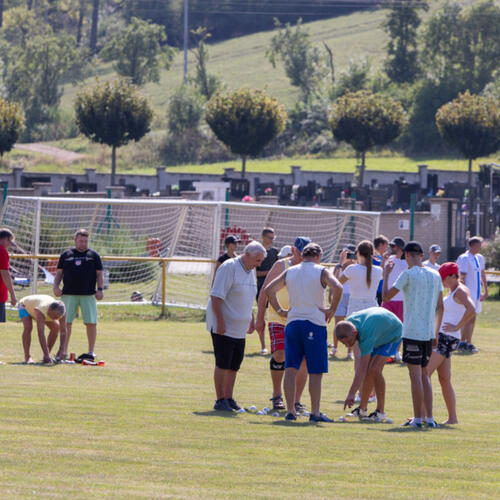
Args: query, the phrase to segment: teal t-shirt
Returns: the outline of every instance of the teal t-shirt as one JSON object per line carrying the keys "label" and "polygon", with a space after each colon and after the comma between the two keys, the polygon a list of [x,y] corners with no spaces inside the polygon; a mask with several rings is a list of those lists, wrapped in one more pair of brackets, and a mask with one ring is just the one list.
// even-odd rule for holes
{"label": "teal t-shirt", "polygon": [[393,286],[402,292],[404,297],[403,312],[404,317],[403,336],[404,338],[422,341],[427,341],[435,338],[435,321],[436,309],[440,292],[443,291],[442,281],[438,272],[427,267],[414,266],[410,269],[403,271],[396,281]]}
{"label": "teal t-shirt", "polygon": [[361,356],[369,355],[375,349],[386,344],[399,342],[402,335],[403,324],[392,312],[380,307],[372,307],[355,313],[348,317],[347,321],[353,323],[357,330],[359,338],[358,340]]}

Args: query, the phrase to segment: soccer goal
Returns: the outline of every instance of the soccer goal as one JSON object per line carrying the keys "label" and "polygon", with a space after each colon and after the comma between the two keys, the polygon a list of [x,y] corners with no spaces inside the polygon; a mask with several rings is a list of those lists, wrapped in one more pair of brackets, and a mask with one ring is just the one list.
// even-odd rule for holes
{"label": "soccer goal", "polygon": [[196,308],[206,308],[215,261],[223,251],[224,238],[230,234],[237,235],[241,241],[238,251],[242,251],[245,244],[254,239],[259,239],[263,227],[273,227],[276,233],[275,247],[292,244],[297,235],[308,236],[323,247],[325,262],[336,262],[344,245],[366,239],[372,240],[378,232],[379,212],[371,212],[265,205],[253,203],[203,202],[154,199],[88,199],[45,197],[7,197],[2,212],[2,225],[11,229],[15,235],[16,246],[13,250],[17,256],[10,260],[17,285],[26,287],[26,293],[51,293],[51,285],[60,253],[73,245],[73,235],[78,228],[87,228],[90,233],[89,245],[103,256],[105,283],[105,304],[151,304]]}

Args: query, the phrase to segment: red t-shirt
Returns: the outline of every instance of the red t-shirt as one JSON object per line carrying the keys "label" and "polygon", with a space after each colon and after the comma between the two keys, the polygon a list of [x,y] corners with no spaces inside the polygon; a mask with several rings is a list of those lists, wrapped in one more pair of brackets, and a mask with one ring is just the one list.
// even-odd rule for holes
{"label": "red t-shirt", "polygon": [[[9,258],[7,250],[0,244],[0,270],[9,270]],[[0,303],[5,303],[8,299],[8,291],[6,286],[3,280],[0,275]]]}

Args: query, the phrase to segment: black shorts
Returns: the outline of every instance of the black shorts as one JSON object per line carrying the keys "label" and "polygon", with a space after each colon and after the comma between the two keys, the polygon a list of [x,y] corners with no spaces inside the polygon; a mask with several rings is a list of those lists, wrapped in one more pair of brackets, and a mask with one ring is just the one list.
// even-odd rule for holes
{"label": "black shorts", "polygon": [[5,303],[0,303],[0,322],[6,322],[6,316],[5,307]]}
{"label": "black shorts", "polygon": [[437,348],[434,349],[437,353],[449,359],[453,351],[457,350],[460,340],[455,337],[448,335],[444,333],[440,332],[438,338],[438,343]]}
{"label": "black shorts", "polygon": [[214,333],[211,333],[214,350],[216,366],[221,369],[226,369],[234,371],[238,371],[244,358],[245,344],[245,339],[238,339]]}
{"label": "black shorts", "polygon": [[415,365],[419,365],[424,368],[426,367],[430,359],[432,352],[432,346],[433,340],[423,341],[416,340],[403,338],[403,354],[402,358],[404,363]]}

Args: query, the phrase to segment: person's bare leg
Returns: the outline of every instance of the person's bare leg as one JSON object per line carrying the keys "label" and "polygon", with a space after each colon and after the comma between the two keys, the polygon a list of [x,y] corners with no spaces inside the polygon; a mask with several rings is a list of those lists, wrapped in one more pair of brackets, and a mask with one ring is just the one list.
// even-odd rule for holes
{"label": "person's bare leg", "polygon": [[360,405],[362,410],[367,410],[368,400],[374,388],[377,400],[377,409],[382,413],[384,413],[385,403],[385,380],[382,374],[382,371],[386,362],[386,356],[376,356],[372,357],[361,391],[361,400]]}
{"label": "person's bare leg", "polygon": [[448,415],[448,419],[443,423],[448,424],[458,424],[458,420],[456,412],[456,399],[454,389],[451,382],[451,358],[445,358],[445,359],[438,369],[438,374],[444,400],[447,407]]}
{"label": "person's bare leg", "polygon": [[292,367],[289,367],[285,369],[284,381],[283,385],[288,413],[296,414],[294,403],[295,403],[295,393],[297,369]]}
{"label": "person's bare leg", "polygon": [[24,359],[27,364],[33,361],[30,354],[31,337],[32,327],[32,321],[31,317],[26,317],[22,319],[23,327],[22,341],[24,353]]}
{"label": "person's bare leg", "polygon": [[72,330],[72,323],[68,323],[66,324],[67,328],[67,333],[66,338],[65,345],[63,350],[67,353],[68,352],[69,342]]}
{"label": "person's bare leg", "polygon": [[97,328],[96,324],[92,324],[88,323],[90,324],[86,324],[86,329],[88,341],[88,352],[94,352],[96,340],[97,332]]}
{"label": "person's bare leg", "polygon": [[307,370],[307,365],[305,357],[304,357],[298,372],[296,376],[295,387],[295,402],[300,402],[307,380],[308,375]]}
{"label": "person's bare leg", "polygon": [[422,368],[420,365],[416,365],[408,364],[409,373],[411,384],[412,401],[413,403],[414,417],[418,418],[422,418],[422,406],[424,402],[424,391],[422,381]]}
{"label": "person's bare leg", "polygon": [[226,370],[224,382],[224,395],[223,397],[227,399],[233,398],[233,394],[237,371],[231,370]]}
{"label": "person's bare leg", "polygon": [[47,344],[49,351],[49,353],[52,349],[57,339],[57,337],[59,332],[59,328],[60,326],[58,321],[54,319],[54,321],[47,323],[47,325],[49,329],[49,334],[47,338]]}
{"label": "person's bare leg", "polygon": [[320,414],[321,387],[322,379],[322,373],[317,374],[309,374],[309,389],[311,401],[311,413],[317,416],[321,415]]}
{"label": "person's bare leg", "polygon": [[433,418],[433,397],[431,380],[426,370],[422,368],[422,381],[423,395],[423,399],[425,410],[425,416],[428,420]]}
{"label": "person's bare leg", "polygon": [[[282,396],[282,383],[284,374],[284,370],[270,370],[273,388],[273,398],[278,396]],[[285,361],[285,357],[284,350],[276,350],[272,355],[273,359],[278,363],[282,363]]]}
{"label": "person's bare leg", "polygon": [[266,348],[265,341],[265,332],[262,332],[262,334],[258,332],[257,331],[261,345],[261,350],[265,349]]}
{"label": "person's bare leg", "polygon": [[[333,347],[335,354],[338,349],[338,340],[336,337],[335,332],[335,328],[333,331]],[[335,326],[341,321],[345,320],[345,316],[334,316]]]}
{"label": "person's bare leg", "polygon": [[218,400],[224,398],[224,385],[225,375],[227,370],[221,369],[216,366],[214,370],[214,383],[216,394],[216,399]]}

